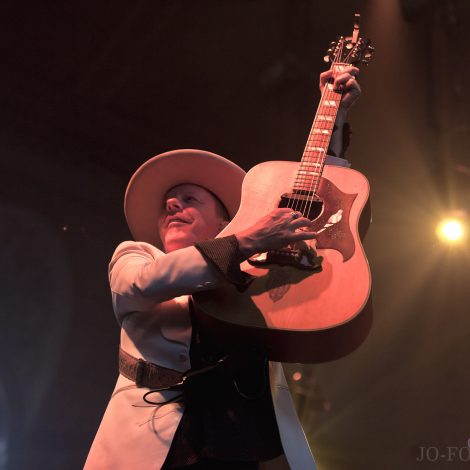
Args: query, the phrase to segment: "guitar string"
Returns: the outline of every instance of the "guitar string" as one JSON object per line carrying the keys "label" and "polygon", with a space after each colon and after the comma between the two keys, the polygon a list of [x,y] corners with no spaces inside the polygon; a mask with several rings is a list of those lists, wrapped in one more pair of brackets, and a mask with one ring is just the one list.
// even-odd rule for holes
{"label": "guitar string", "polygon": [[[306,155],[307,149],[311,145],[313,138],[313,130],[315,126],[315,123],[318,112],[324,99],[325,94],[327,91],[327,86],[325,86],[322,92],[320,100],[320,107],[317,109],[315,117],[309,133],[305,148],[304,149],[303,156],[306,160],[305,162],[303,157],[298,169],[297,173],[294,179],[294,186],[299,186],[300,188],[298,194],[293,191],[288,200],[287,207],[290,207],[297,211],[301,212],[303,216],[307,217],[308,213],[305,212],[306,205],[308,202],[308,194],[303,194],[305,203],[302,202],[302,191],[306,192],[305,191],[304,186],[307,179],[305,175],[303,177],[301,171],[305,171],[306,176],[308,173],[303,164],[306,163],[308,167],[310,162],[309,162],[308,158],[312,158]],[[292,206],[291,204],[295,204]]]}
{"label": "guitar string", "polygon": [[[343,40],[341,43],[341,48],[333,61],[332,68],[336,65],[340,64],[349,64],[351,60],[352,54],[356,51],[357,47],[356,46],[351,49],[343,60],[339,61],[342,55],[345,42]],[[326,159],[326,145],[325,148],[325,155],[322,155],[323,159],[319,177],[317,177],[314,181],[313,177],[311,180],[315,185],[313,192],[314,195],[316,195],[321,181],[321,174],[323,171]],[[337,98],[337,92],[332,90],[326,97],[331,99],[329,101],[335,101],[337,99],[331,100],[332,97]],[[341,97],[337,103],[336,111],[334,112],[335,120],[336,120],[337,115],[341,101]],[[325,129],[329,126],[326,125],[322,128],[320,124],[320,129]],[[342,98],[343,93],[343,89],[339,93]],[[360,44],[360,39],[357,43]],[[310,202],[313,203],[313,200]],[[330,139],[331,141],[331,134]]]}
{"label": "guitar string", "polygon": [[[334,125],[334,121],[330,131],[329,138],[324,138],[323,130],[328,130],[328,120],[323,125],[319,122],[316,127],[320,131],[318,139],[319,144],[315,145],[315,136],[312,136],[314,147],[323,149],[313,154],[318,156],[313,156],[315,171],[315,175],[311,175],[310,180],[310,186],[308,191],[311,196],[309,196],[307,216],[310,212],[314,201],[317,194],[326,159],[327,146],[325,140],[330,141],[331,137],[331,132]],[[322,109],[322,115],[330,115],[329,113],[325,113],[326,103],[336,102],[336,99],[330,99],[335,96],[333,89],[328,86],[334,82],[334,77],[333,79],[328,80],[324,88],[325,93],[321,100],[319,110]],[[331,68],[336,73],[335,67],[338,63],[343,51],[344,41],[341,41],[339,50],[335,55]],[[336,110],[331,117],[336,117],[338,108],[339,107],[335,106]],[[317,121],[317,115],[314,120]]]}
{"label": "guitar string", "polygon": [[[318,160],[322,159],[321,171],[317,172],[316,179],[311,179],[311,189],[315,180],[315,187],[313,191],[310,191],[312,195],[307,214],[310,213],[314,198],[317,194],[321,180],[321,178],[326,160],[326,145],[324,145],[324,151],[319,155]],[[343,53],[344,43],[345,45],[344,39],[341,43],[341,47],[334,60],[331,68],[333,69],[335,65],[342,64],[351,64],[351,58],[353,53],[357,51],[357,46],[361,44],[361,40],[359,39],[356,45],[350,50],[345,58],[340,61],[340,59]],[[340,97],[338,101],[336,92],[331,88],[332,91],[325,94],[328,99],[334,97],[334,101],[337,105],[333,114],[336,119],[344,90],[342,88],[339,93]],[[324,130],[329,126],[325,122]],[[326,84],[325,89],[329,89],[328,84]],[[331,134],[328,141],[329,143],[331,139]],[[331,129],[333,131],[334,122]],[[318,128],[322,129],[321,124]],[[320,136],[320,142],[322,139]]]}
{"label": "guitar string", "polygon": [[[322,131],[327,129],[330,121],[326,120],[322,127],[321,121],[317,122],[318,114],[321,109],[325,110],[324,103],[332,101],[336,103],[334,115],[335,121],[338,112],[341,99],[337,102],[336,99],[331,100],[332,97],[337,98],[336,92],[327,85],[333,82],[327,81],[322,92],[320,101],[320,105],[317,110],[307,141],[299,169],[294,181],[294,186],[300,186],[299,195],[294,195],[293,202],[291,195],[286,206],[292,208],[291,204],[294,202],[294,208],[307,217],[309,214],[318,190],[326,159],[326,145],[321,145],[324,133],[320,132],[319,138],[320,145],[315,145],[315,136],[314,129]],[[330,69],[333,70],[335,65],[340,63],[339,59],[343,52],[345,42],[341,37],[340,47],[334,58]],[[347,64],[355,48],[352,48],[342,62]],[[317,148],[321,148],[324,150],[318,151],[313,150],[313,156],[306,153],[312,151],[306,149],[310,147]],[[330,131],[328,142],[330,142],[334,125],[334,121]],[[308,190],[304,187],[310,182],[310,186]],[[315,172],[315,175],[308,174]],[[316,170],[311,170],[313,166]],[[342,96],[343,91],[339,92]]]}
{"label": "guitar string", "polygon": [[[312,184],[314,184],[313,198],[315,197],[318,190],[321,179],[321,174],[323,170],[326,158],[326,145],[322,146],[325,150],[318,152],[313,151],[318,154],[318,157],[314,157],[305,155],[307,165],[313,166],[318,170],[315,178],[307,176],[309,175],[303,166],[302,171],[306,171],[306,175],[299,174],[296,179],[296,183],[302,186],[302,190],[306,191],[305,185],[310,181],[310,187],[308,191],[312,192]],[[356,46],[351,49],[343,60],[339,62],[339,58],[343,55],[345,41],[341,37],[340,44],[340,48],[337,52],[331,68],[340,63],[346,64],[350,62],[352,54],[357,48]],[[330,101],[332,97],[334,97],[337,92],[333,91],[329,92],[328,85],[327,83],[324,89],[325,93],[321,96],[320,104]],[[302,211],[306,216],[312,208],[313,200],[307,194],[302,205]],[[310,132],[306,147],[311,146],[315,143],[315,136]],[[315,127],[319,130],[326,130],[328,125],[326,120],[323,127],[320,122]],[[336,117],[341,99],[340,99],[334,115]],[[319,137],[320,143],[322,139],[322,134]],[[308,212],[306,212],[307,205],[309,205]],[[317,118],[315,115],[314,125]],[[325,100],[325,98],[330,98],[330,100]],[[342,96],[343,91],[339,92]],[[360,39],[357,43],[360,44]],[[320,159],[323,162],[320,164]],[[313,165],[312,164],[312,157],[313,159]]]}
{"label": "guitar string", "polygon": [[[309,200],[308,191],[305,190],[305,184],[308,180],[308,170],[304,169],[307,167],[311,167],[311,158],[305,154],[309,151],[306,149],[312,145],[314,138],[313,131],[322,102],[324,102],[325,96],[328,91],[326,84],[322,91],[320,101],[320,105],[317,109],[314,120],[311,127],[303,154],[304,159],[302,159],[296,176],[294,180],[294,186],[298,186],[300,187],[298,196],[294,193],[295,209],[302,213],[306,218],[308,214],[305,210]],[[302,175],[301,171],[306,171],[305,176]],[[291,201],[289,198],[288,208]],[[303,195],[302,192],[307,193]],[[300,204],[300,210],[298,209]],[[304,199],[301,197],[304,196]]]}
{"label": "guitar string", "polygon": [[[302,194],[297,195],[293,198],[295,202],[295,209],[300,211],[305,216],[307,216],[311,208],[316,192],[314,190],[313,198],[309,198],[308,192],[311,192],[312,186],[313,178],[308,176],[308,170],[305,170],[305,166],[316,167],[317,171],[316,170],[317,175],[321,175],[326,157],[326,146],[321,148],[325,148],[325,150],[318,152],[318,157],[314,157],[306,155],[306,152],[310,152],[307,148],[312,146],[315,142],[315,137],[313,131],[314,128],[321,130],[326,129],[327,125],[323,127],[319,124],[315,125],[319,110],[325,101],[325,97],[331,98],[331,92],[329,95],[328,82],[324,88],[321,96],[319,109],[318,108],[309,135],[304,152],[305,161],[302,159],[299,169],[294,181],[294,185],[298,184],[301,188],[299,191],[307,192],[302,199]],[[342,40],[340,50],[338,51],[330,69],[338,62],[337,58],[341,57],[345,40]],[[310,187],[307,191],[305,187],[310,180]],[[289,199],[287,206],[289,207],[292,202],[292,198]],[[320,179],[317,176],[317,187]],[[305,172],[305,175],[299,172],[301,171]],[[312,159],[318,158],[312,162]],[[323,160],[322,164],[319,160]],[[307,211],[307,206],[309,206]]]}
{"label": "guitar string", "polygon": [[[323,130],[328,130],[328,120],[323,125],[320,120],[315,127],[319,130],[318,143],[315,142],[315,135],[312,136],[312,142],[314,147],[321,150],[314,151],[314,155],[313,160],[316,174],[305,181],[310,183],[310,186],[308,190],[311,195],[309,201],[308,214],[310,211],[317,193],[326,158],[327,146],[324,140],[325,140]],[[322,111],[322,115],[324,115],[327,107],[326,104],[332,101],[336,102],[336,100],[331,100],[334,92],[330,91],[329,85],[334,82],[334,77],[325,84],[325,92],[320,105]],[[336,72],[335,67],[337,65],[342,54],[344,42],[341,42],[330,69]],[[327,111],[325,115],[327,115],[332,117]]]}
{"label": "guitar string", "polygon": [[[321,176],[326,162],[326,155],[322,155],[320,154],[318,158],[323,158],[321,169],[317,174],[315,181],[312,177],[311,182],[311,188],[314,182],[315,186],[309,206],[307,214],[310,213],[314,198],[317,194],[321,180]],[[340,61],[342,55],[345,42],[342,41],[340,50],[333,61],[332,70],[336,64],[350,64],[352,55],[357,49],[357,44],[350,50],[345,58]],[[336,120],[337,115],[341,102],[342,96],[344,92],[343,89],[340,92],[340,98],[341,99],[337,100],[337,92],[332,89],[331,93],[327,91],[326,98],[330,98],[330,102],[332,97],[336,98],[333,100],[337,105],[333,114]],[[328,129],[328,125],[325,121],[325,125],[323,127],[319,124],[320,129]],[[328,84],[324,87],[329,89]],[[331,134],[328,140],[329,142],[331,139]],[[334,123],[331,129],[332,132]],[[360,46],[360,39],[358,43]],[[320,142],[322,139],[320,136]],[[326,145],[324,147],[326,150]]]}

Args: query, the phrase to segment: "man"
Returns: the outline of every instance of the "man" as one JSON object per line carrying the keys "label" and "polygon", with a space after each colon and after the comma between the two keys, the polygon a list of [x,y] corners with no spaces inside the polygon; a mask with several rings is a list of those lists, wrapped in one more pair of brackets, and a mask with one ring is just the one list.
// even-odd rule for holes
{"label": "man", "polygon": [[[287,468],[298,470],[314,469],[315,465],[293,407],[279,363],[272,364],[270,372],[271,393],[267,385],[267,366],[264,358],[235,352],[228,357],[214,347],[192,321],[190,295],[201,290],[213,289],[227,281],[242,285],[246,280],[238,265],[252,254],[282,247],[294,241],[314,238],[311,221],[291,209],[275,209],[246,230],[228,237],[215,238],[238,209],[244,170],[220,156],[199,150],[179,150],[159,155],[144,163],[133,176],[126,191],[125,208],[127,221],[136,242],[123,242],[117,248],[110,263],[109,274],[114,311],[121,326],[120,375],[85,465],[86,469],[156,469],[161,468],[224,469]],[[335,79],[335,87],[345,88],[336,124],[341,130],[346,111],[360,94],[360,88],[355,79],[358,69],[351,67]],[[342,135],[338,131],[330,147],[339,155],[342,150]],[[332,75],[330,71],[320,75],[320,89]],[[182,374],[189,370],[196,371],[187,381]]]}

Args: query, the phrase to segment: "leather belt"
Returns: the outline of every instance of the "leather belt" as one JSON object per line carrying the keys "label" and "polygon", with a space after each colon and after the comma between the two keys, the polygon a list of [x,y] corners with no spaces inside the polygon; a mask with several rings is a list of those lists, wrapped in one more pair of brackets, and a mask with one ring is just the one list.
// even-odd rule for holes
{"label": "leather belt", "polygon": [[181,381],[184,374],[172,369],[166,368],[142,359],[138,359],[126,352],[121,348],[119,348],[119,371],[123,376],[136,383],[137,387],[145,387],[155,389],[157,388],[168,387]]}

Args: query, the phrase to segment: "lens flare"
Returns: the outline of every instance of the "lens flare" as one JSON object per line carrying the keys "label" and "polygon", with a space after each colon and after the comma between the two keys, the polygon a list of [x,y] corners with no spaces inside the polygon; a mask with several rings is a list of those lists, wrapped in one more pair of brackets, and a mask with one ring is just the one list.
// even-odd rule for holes
{"label": "lens flare", "polygon": [[460,220],[456,219],[444,219],[438,226],[436,230],[437,235],[441,241],[449,243],[456,243],[462,240],[465,234],[464,225]]}

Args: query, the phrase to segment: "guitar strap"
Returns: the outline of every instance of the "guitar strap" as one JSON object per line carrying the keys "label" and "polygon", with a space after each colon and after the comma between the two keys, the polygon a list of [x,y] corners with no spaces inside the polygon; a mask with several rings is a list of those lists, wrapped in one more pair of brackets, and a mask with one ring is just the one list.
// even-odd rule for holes
{"label": "guitar strap", "polygon": [[283,370],[281,362],[269,362],[269,373],[272,399],[280,436],[285,455],[290,466],[291,470],[317,470],[313,456],[306,437],[296,412]]}

